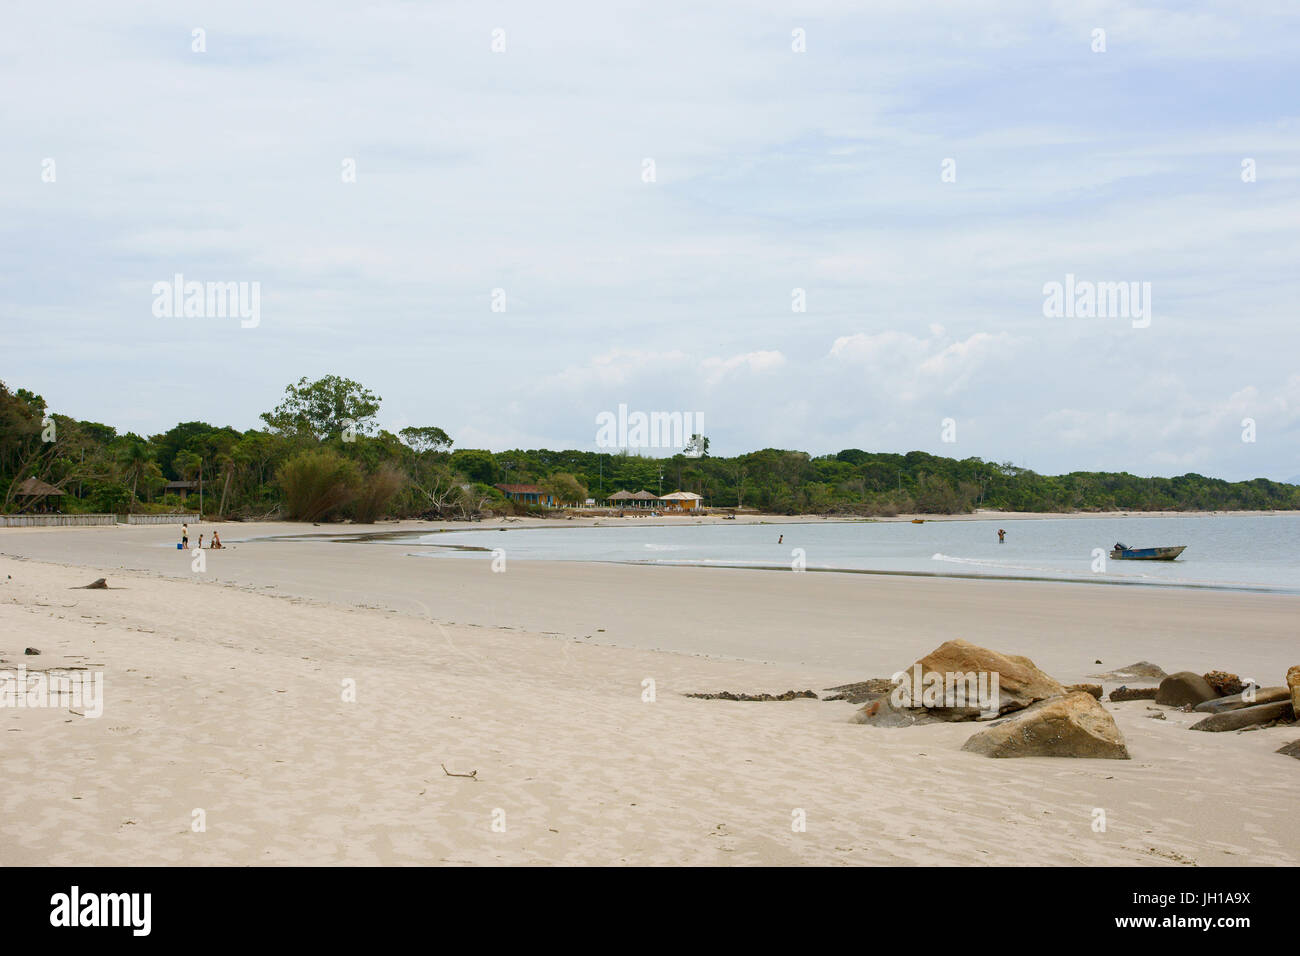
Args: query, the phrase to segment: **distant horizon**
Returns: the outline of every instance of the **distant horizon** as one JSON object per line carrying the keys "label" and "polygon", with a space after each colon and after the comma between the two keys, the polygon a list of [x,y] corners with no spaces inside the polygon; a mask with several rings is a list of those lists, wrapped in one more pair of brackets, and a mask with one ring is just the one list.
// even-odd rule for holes
{"label": "distant horizon", "polygon": [[[708,457],[732,458],[771,449],[809,454],[813,458],[837,455],[845,451],[858,450],[871,454],[905,455],[911,452],[919,452],[956,460],[975,458],[997,465],[1009,464],[1045,476],[1062,475],[1078,472],[1129,474],[1139,477],[1174,478],[1187,474],[1199,474],[1207,478],[1232,482],[1250,481],[1261,478],[1283,484],[1300,485],[1300,475],[1284,478],[1261,475],[1233,478],[1193,471],[1164,474],[1135,472],[1125,468],[1075,468],[1062,471],[1042,471],[1016,461],[1001,460],[979,454],[955,454],[951,445],[935,450],[924,448],[908,448],[904,450],[869,448],[848,445],[826,451],[764,445],[737,452],[719,453],[711,443]],[[25,388],[45,399],[49,411],[83,421],[89,421],[115,428],[118,434],[134,433],[145,439],[166,433],[172,428],[187,422],[201,422],[217,428],[233,428],[241,432],[269,430],[265,422],[258,421],[244,428],[228,423],[200,418],[177,421],[159,431],[141,431],[121,426],[115,423],[68,413],[54,405],[46,394],[30,386],[1,379],[12,389]],[[657,450],[584,448],[576,445],[511,446],[496,448],[462,445],[451,432],[452,451],[464,448],[488,451],[495,455],[516,451],[545,450],[560,452],[572,451],[593,454],[626,455],[648,459],[672,459],[673,454],[656,454]],[[398,429],[388,427],[383,423],[382,407],[378,427],[395,435]],[[433,421],[420,424],[438,424]],[[706,430],[705,437],[712,439]]]}

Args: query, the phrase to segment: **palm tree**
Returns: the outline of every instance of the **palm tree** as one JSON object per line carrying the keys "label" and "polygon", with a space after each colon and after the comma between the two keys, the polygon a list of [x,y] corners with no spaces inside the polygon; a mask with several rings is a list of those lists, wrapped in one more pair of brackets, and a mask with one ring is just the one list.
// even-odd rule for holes
{"label": "palm tree", "polygon": [[138,500],[136,492],[139,480],[145,473],[152,460],[146,443],[133,441],[125,446],[120,455],[120,460],[127,474],[131,479],[131,489],[132,503]]}

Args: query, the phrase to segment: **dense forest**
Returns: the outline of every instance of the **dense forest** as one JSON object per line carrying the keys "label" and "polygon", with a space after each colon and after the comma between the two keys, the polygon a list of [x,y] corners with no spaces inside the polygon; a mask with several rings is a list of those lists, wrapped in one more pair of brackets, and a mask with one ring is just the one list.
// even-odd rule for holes
{"label": "dense forest", "polygon": [[[198,510],[201,481],[203,514],[210,518],[374,521],[386,517],[454,518],[529,510],[505,500],[495,484],[536,484],[562,502],[600,501],[616,490],[696,491],[709,507],[757,509],[764,512],[875,515],[968,512],[978,508],[1035,511],[1300,509],[1300,487],[1262,479],[1234,483],[1193,474],[1167,478],[1088,472],[1052,476],[976,458],[950,459],[918,451],[895,455],[851,449],[818,457],[797,451],[766,449],[730,458],[709,456],[707,437],[697,437],[702,456],[645,457],[623,452],[453,449],[453,439],[438,426],[407,427],[394,434],[377,427],[380,398],[355,381],[331,375],[311,383],[305,378],[287,387],[281,404],[261,416],[264,427],[247,430],[187,421],[149,438],[49,411],[40,395],[0,384],[0,509],[114,513]],[[64,492],[61,496],[33,497],[31,478]]]}

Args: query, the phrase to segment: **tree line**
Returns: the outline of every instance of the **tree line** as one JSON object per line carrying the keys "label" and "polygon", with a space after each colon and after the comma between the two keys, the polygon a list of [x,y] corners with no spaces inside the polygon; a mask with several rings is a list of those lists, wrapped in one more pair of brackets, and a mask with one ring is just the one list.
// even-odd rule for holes
{"label": "tree line", "polygon": [[[211,518],[373,521],[385,517],[461,518],[536,510],[507,500],[497,484],[534,484],[564,503],[602,502],[613,491],[696,492],[713,508],[742,508],[782,514],[896,515],[901,513],[962,514],[979,508],[1036,512],[1169,510],[1174,511],[1300,509],[1300,487],[1259,478],[1235,483],[1191,473],[1175,477],[1148,477],[1112,472],[1075,472],[1055,476],[978,458],[952,459],[918,451],[896,454],[851,449],[817,457],[801,451],[765,449],[728,458],[708,455],[708,438],[694,436],[697,454],[656,458],[623,452],[453,449],[453,439],[439,426],[410,426],[393,433],[377,426],[381,398],[357,382],[331,375],[288,385],[280,405],[260,416],[264,427],[246,430],[185,421],[161,434],[146,437],[49,411],[42,396],[0,383],[0,508],[7,512],[54,506],[65,512],[156,512],[198,508],[198,496],[168,489],[169,482],[202,482],[204,515]],[[27,478],[35,478],[65,492],[59,498],[31,499],[18,493]]]}

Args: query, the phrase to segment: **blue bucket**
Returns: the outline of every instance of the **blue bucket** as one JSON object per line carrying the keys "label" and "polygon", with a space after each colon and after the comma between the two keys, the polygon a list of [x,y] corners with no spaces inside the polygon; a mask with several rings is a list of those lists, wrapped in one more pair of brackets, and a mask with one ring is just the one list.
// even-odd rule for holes
{"label": "blue bucket", "polygon": [[177,550],[182,550],[183,548],[183,544],[178,542],[176,546]]}

